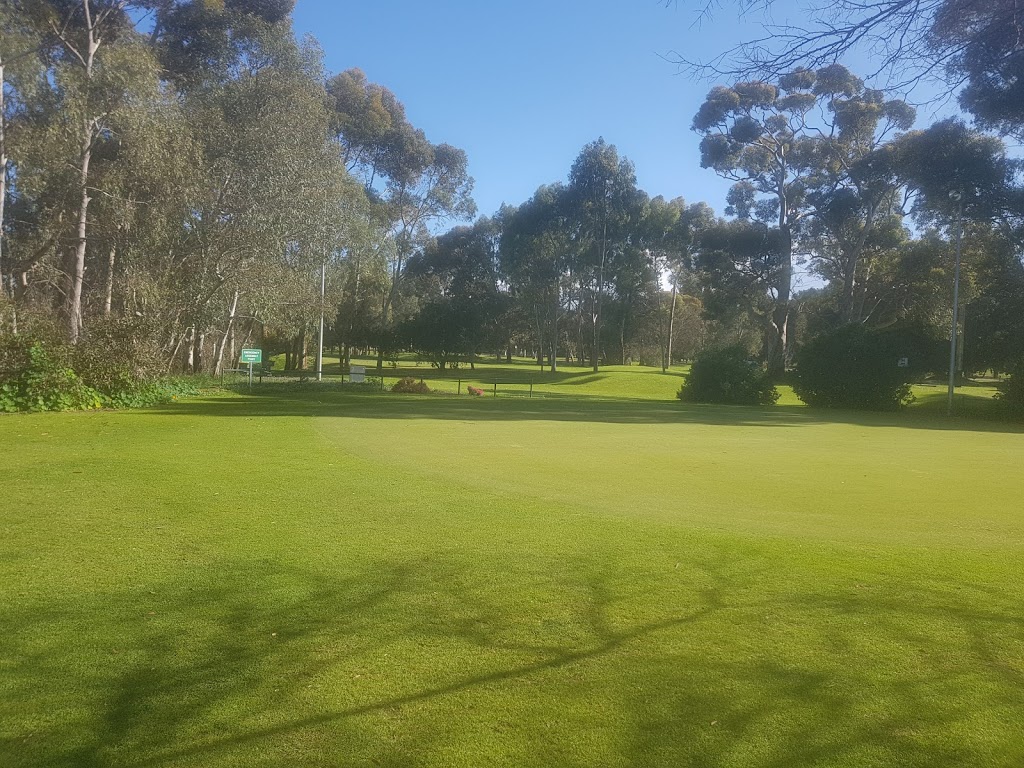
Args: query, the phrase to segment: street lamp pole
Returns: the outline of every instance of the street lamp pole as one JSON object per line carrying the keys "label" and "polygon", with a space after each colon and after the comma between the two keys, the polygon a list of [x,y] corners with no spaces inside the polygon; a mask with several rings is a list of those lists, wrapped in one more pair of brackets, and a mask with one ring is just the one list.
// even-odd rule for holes
{"label": "street lamp pole", "polygon": [[963,205],[962,194],[957,191],[952,191],[949,198],[957,203],[957,236],[955,258],[953,306],[950,347],[949,379],[948,384],[947,415],[953,415],[954,392],[956,381],[956,356],[958,336],[960,276],[961,270],[963,228]]}
{"label": "street lamp pole", "polygon": [[329,214],[329,202],[325,193],[324,202],[324,225],[325,229],[324,248],[322,256],[321,273],[320,316],[319,320],[318,349],[316,364],[316,370],[317,382],[322,382],[323,372],[325,312],[326,267],[329,249],[329,239],[326,231]]}
{"label": "street lamp pole", "polygon": [[322,382],[324,342],[324,331],[325,321],[324,317],[325,299],[326,265],[326,260],[322,262],[321,273],[320,321],[319,322],[318,351],[316,364],[317,370],[317,381]]}

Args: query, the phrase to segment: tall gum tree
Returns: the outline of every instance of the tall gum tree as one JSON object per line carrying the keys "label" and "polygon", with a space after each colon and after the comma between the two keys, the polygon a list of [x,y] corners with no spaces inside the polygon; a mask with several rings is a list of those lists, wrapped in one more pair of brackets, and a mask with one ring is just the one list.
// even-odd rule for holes
{"label": "tall gum tree", "polygon": [[477,211],[472,196],[473,181],[468,172],[468,160],[464,151],[444,143],[434,144],[427,140],[425,133],[407,123],[403,106],[389,90],[368,81],[360,70],[347,70],[326,83],[332,110],[332,129],[338,141],[346,168],[364,183],[367,194],[387,222],[380,234],[391,241],[391,247],[376,249],[389,256],[389,285],[380,297],[381,321],[377,366],[383,368],[385,343],[393,331],[393,312],[401,294],[402,283],[409,258],[427,243],[433,230],[447,222],[470,219]]}
{"label": "tall gum tree", "polygon": [[568,197],[576,223],[580,274],[589,273],[592,281],[590,318],[592,335],[591,348],[591,363],[593,371],[598,372],[601,355],[601,331],[603,303],[608,286],[609,270],[615,266],[610,261],[624,255],[629,235],[636,230],[643,211],[643,194],[637,189],[635,171],[631,161],[619,157],[616,147],[600,138],[584,147],[572,166],[569,176]]}
{"label": "tall gum tree", "polygon": [[93,199],[91,168],[97,142],[112,128],[117,112],[126,102],[126,92],[135,86],[139,71],[125,71],[126,60],[117,54],[125,49],[124,40],[131,40],[134,28],[128,12],[147,7],[151,3],[128,0],[41,0],[33,9],[39,29],[52,39],[60,62],[54,80],[65,95],[63,107],[68,117],[75,125],[76,155],[74,162],[76,178],[76,198],[73,244],[67,268],[66,313],[66,328],[69,341],[76,343],[81,335],[83,320],[82,303],[89,235],[89,207]]}
{"label": "tall gum tree", "polygon": [[701,135],[702,165],[735,182],[730,192],[728,213],[769,223],[778,231],[772,250],[779,262],[772,265],[773,282],[767,287],[774,308],[768,317],[769,333],[766,351],[770,372],[777,376],[784,370],[791,343],[790,322],[795,252],[806,221],[822,206],[836,201],[841,189],[854,196],[860,224],[852,241],[845,243],[851,291],[858,258],[874,224],[876,210],[882,203],[880,175],[855,176],[853,166],[893,129],[908,127],[914,113],[901,102],[885,100],[878,92],[866,91],[862,81],[840,65],[833,65],[816,70],[796,70],[772,82],[740,82],[730,87],[718,86],[711,91],[693,120],[693,129]]}
{"label": "tall gum tree", "polygon": [[17,271],[14,260],[7,248],[7,204],[10,180],[15,174],[9,130],[10,122],[24,116],[28,104],[44,86],[44,68],[39,56],[43,42],[38,30],[34,29],[19,3],[11,1],[0,5],[0,299],[7,297],[10,302],[10,329],[17,334],[17,314],[15,301],[18,287]]}

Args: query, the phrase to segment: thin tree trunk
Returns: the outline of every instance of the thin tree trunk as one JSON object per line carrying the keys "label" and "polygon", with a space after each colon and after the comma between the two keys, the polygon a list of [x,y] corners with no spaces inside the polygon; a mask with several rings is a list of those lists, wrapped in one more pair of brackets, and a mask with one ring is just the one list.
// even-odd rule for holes
{"label": "thin tree trunk", "polygon": [[86,119],[83,124],[80,161],[78,171],[79,179],[79,199],[78,218],[76,230],[76,244],[73,257],[68,325],[68,335],[72,344],[77,343],[82,329],[82,297],[84,282],[85,262],[88,238],[88,209],[91,202],[88,185],[93,143],[94,122],[90,119]]}
{"label": "thin tree trunk", "polygon": [[789,339],[788,334],[793,271],[792,254],[792,232],[789,224],[785,223],[781,228],[783,237],[781,267],[776,283],[776,302],[771,317],[771,338],[768,351],[768,371],[776,379],[785,373]]}
{"label": "thin tree trunk", "polygon": [[557,372],[558,366],[558,362],[557,358],[558,352],[558,318],[559,302],[558,291],[556,287],[555,294],[555,300],[553,309],[550,366],[551,372]]}
{"label": "thin tree trunk", "polygon": [[876,213],[875,205],[870,205],[866,214],[864,226],[853,248],[844,253],[844,263],[843,286],[840,304],[841,317],[845,323],[862,322],[862,306],[858,308],[856,297],[856,293],[858,286],[857,273],[868,238],[873,230]]}
{"label": "thin tree trunk", "polygon": [[[85,263],[88,239],[88,210],[91,200],[89,192],[90,166],[98,121],[90,117],[83,117],[80,141],[80,154],[78,170],[79,205],[75,247],[71,272],[70,300],[68,324],[68,333],[71,343],[77,343],[82,329],[82,295],[84,283]],[[84,67],[86,88],[91,88],[95,57],[100,45],[90,0],[82,0],[82,5],[87,37],[85,50],[79,57]]]}
{"label": "thin tree trunk", "polygon": [[188,340],[187,355],[187,361],[186,370],[188,374],[195,374],[195,347],[196,327],[194,324],[190,329]]}
{"label": "thin tree trunk", "polygon": [[674,331],[675,317],[678,293],[678,276],[674,275],[673,280],[668,332],[666,358],[664,371],[672,365],[673,355]]}
{"label": "thin tree trunk", "polygon": [[110,318],[112,307],[112,299],[117,248],[115,244],[110,247],[108,258],[108,266],[106,278],[104,308],[104,317]]}
{"label": "thin tree trunk", "polygon": [[223,362],[225,350],[232,333],[239,299],[239,291],[236,289],[234,293],[232,304],[229,313],[227,325],[223,336],[215,352],[214,375],[220,375],[223,369]]}
{"label": "thin tree trunk", "polygon": [[544,341],[543,324],[541,318],[541,310],[539,304],[534,303],[535,315],[535,319],[537,330],[536,349],[535,349],[537,365],[543,370],[544,364]]}
{"label": "thin tree trunk", "polygon": [[205,333],[198,333],[195,338],[195,354],[194,359],[195,373],[203,373],[205,369],[204,367],[205,363],[205,349],[206,334]]}
{"label": "thin tree trunk", "polygon": [[[0,58],[0,295],[7,294],[9,289],[12,305],[15,298],[14,291],[14,266],[11,264],[11,280],[9,284],[4,270],[6,255],[4,248],[4,241],[8,164],[8,159],[6,141],[6,135],[5,64]],[[16,334],[16,319],[13,325]]]}
{"label": "thin tree trunk", "polygon": [[623,311],[620,326],[620,357],[621,365],[626,365],[626,350],[625,337],[626,313]]}
{"label": "thin tree trunk", "polygon": [[964,374],[965,343],[967,326],[967,314],[968,301],[962,301],[959,314],[960,326],[957,342],[956,359],[956,373],[958,382],[962,381]]}
{"label": "thin tree trunk", "polygon": [[[177,339],[174,343],[173,349],[169,357],[169,360],[167,368],[168,374],[172,371],[178,355],[185,337],[185,333],[177,335]],[[174,335],[172,335],[172,341],[174,341]]]}
{"label": "thin tree trunk", "polygon": [[592,367],[594,373],[599,371],[600,329],[604,282],[604,275],[607,247],[607,192],[604,194],[604,208],[600,265],[597,284],[597,293],[595,311],[593,319],[593,334]]}

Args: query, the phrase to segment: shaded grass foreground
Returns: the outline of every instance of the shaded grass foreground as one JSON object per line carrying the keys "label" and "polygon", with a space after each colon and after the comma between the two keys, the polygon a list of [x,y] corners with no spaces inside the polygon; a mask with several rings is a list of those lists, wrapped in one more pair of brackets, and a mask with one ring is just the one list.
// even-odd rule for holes
{"label": "shaded grass foreground", "polygon": [[[557,419],[558,403],[312,395],[280,401],[227,395],[146,412],[22,416],[0,422],[0,457],[10,478],[0,523],[0,622],[0,766],[595,766],[1018,766],[1024,763],[1024,621],[1020,609],[1023,530],[1018,501],[1021,434],[960,421],[951,429],[917,429],[854,415],[843,421],[755,416],[752,409],[711,409],[712,417],[668,418],[661,404],[581,404],[570,419]],[[406,410],[402,418],[380,419],[390,407]]]}

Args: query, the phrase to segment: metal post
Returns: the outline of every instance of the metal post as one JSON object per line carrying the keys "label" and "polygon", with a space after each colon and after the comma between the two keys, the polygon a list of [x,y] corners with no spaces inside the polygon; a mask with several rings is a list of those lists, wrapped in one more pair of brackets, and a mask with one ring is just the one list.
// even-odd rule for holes
{"label": "metal post", "polygon": [[959,311],[959,296],[963,230],[963,204],[961,192],[953,192],[949,196],[958,202],[958,215],[954,278],[953,310],[952,317],[947,408],[947,415],[953,415],[953,409],[956,373],[956,358],[958,335]]}
{"label": "metal post", "polygon": [[248,383],[250,391],[252,388],[253,380],[253,363],[249,361],[249,379]]}
{"label": "metal post", "polygon": [[317,360],[317,381],[322,382],[324,339],[324,330],[325,322],[324,318],[325,300],[326,261],[322,262],[321,277],[321,299],[319,329],[319,340]]}

